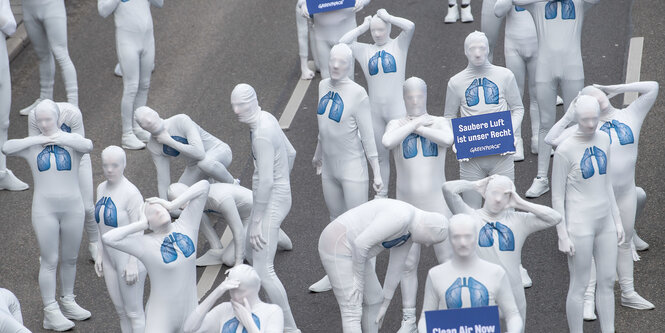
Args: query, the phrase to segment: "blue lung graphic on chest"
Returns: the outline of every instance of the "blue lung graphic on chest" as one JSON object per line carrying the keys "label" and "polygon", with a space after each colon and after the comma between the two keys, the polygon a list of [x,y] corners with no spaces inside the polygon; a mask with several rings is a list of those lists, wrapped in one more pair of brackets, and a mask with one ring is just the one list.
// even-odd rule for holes
{"label": "blue lung graphic on chest", "polygon": [[424,157],[434,157],[438,156],[438,145],[426,138],[414,133],[410,133],[402,142],[402,147],[403,155],[405,159],[409,159],[415,157],[418,153],[418,139],[420,139]]}
{"label": "blue lung graphic on chest", "polygon": [[[235,317],[233,317],[233,318],[229,320],[223,325],[221,333],[236,333],[237,329],[239,325],[239,320]],[[252,314],[252,318],[258,329],[259,328],[260,330],[260,321],[258,317],[253,312]],[[243,327],[242,333],[247,333],[247,329]]]}
{"label": "blue lung graphic on chest", "polygon": [[103,197],[95,204],[95,219],[98,224],[100,221],[100,217],[99,213],[102,208],[104,209],[103,214],[104,220],[104,224],[111,227],[117,227],[117,210],[116,206],[111,198],[112,197]]}
{"label": "blue lung graphic on chest", "polygon": [[558,3],[561,3],[561,18],[564,20],[574,20],[576,17],[575,9],[575,5],[573,0],[550,0],[545,6],[545,18],[549,20],[556,18],[558,13]]}
{"label": "blue lung graphic on chest", "polygon": [[69,133],[71,133],[71,127],[64,123],[60,127],[62,131]]}
{"label": "blue lung graphic on chest", "polygon": [[332,103],[329,111],[328,118],[335,121],[339,123],[341,119],[344,109],[344,105],[343,101],[341,97],[337,92],[330,91],[321,98],[318,105],[317,114],[320,115],[324,114],[327,106],[331,101]]}
{"label": "blue lung graphic on chest", "polygon": [[586,148],[583,156],[580,163],[580,166],[583,179],[587,179],[593,176],[595,172],[592,160],[592,157],[595,157],[598,166],[598,170],[599,174],[606,174],[607,160],[606,153],[598,147],[594,146],[592,147]]}
{"label": "blue lung graphic on chest", "polygon": [[[175,157],[179,155],[181,153],[180,152],[173,148],[169,146],[164,144],[163,147],[163,153],[169,156]],[[186,138],[179,136],[171,136],[172,139],[183,144],[188,144],[188,140]]]}
{"label": "blue lung graphic on chest", "polygon": [[37,162],[38,170],[41,172],[49,170],[51,166],[51,153],[55,156],[56,167],[57,171],[66,171],[71,170],[71,156],[69,152],[63,148],[57,145],[47,145],[37,156]]}
{"label": "blue lung graphic on chest", "polygon": [[368,62],[368,71],[371,76],[378,74],[379,70],[378,63],[381,62],[382,68],[384,73],[391,73],[396,72],[397,68],[396,67],[396,62],[394,56],[384,50],[379,51],[370,58]]}
{"label": "blue lung graphic on chest", "polygon": [[446,290],[445,295],[446,304],[448,309],[458,309],[463,307],[462,294],[463,288],[467,288],[470,295],[471,307],[480,307],[489,305],[489,294],[487,289],[483,284],[471,277],[458,278],[458,277],[452,285]]}
{"label": "blue lung graphic on chest", "polygon": [[515,251],[515,243],[514,234],[511,229],[507,226],[499,222],[488,222],[480,230],[478,239],[478,243],[480,247],[492,247],[494,244],[494,230],[497,231],[499,247],[500,251]]}
{"label": "blue lung graphic on chest", "polygon": [[614,129],[617,136],[619,140],[620,145],[634,144],[634,137],[631,127],[617,120],[613,120],[604,123],[601,127],[600,130],[608,134],[610,139],[610,143],[612,143],[612,139],[611,130]]}
{"label": "blue lung graphic on chest", "polygon": [[514,8],[516,12],[526,11],[525,10],[525,8],[515,5]]}
{"label": "blue lung graphic on chest", "polygon": [[394,247],[398,247],[404,244],[409,240],[411,236],[411,232],[407,232],[406,234],[392,240],[382,242],[382,246],[387,249],[393,248]]}
{"label": "blue lung graphic on chest", "polygon": [[169,235],[165,237],[162,244],[160,249],[163,261],[167,264],[172,262],[177,259],[178,255],[175,249],[174,244],[178,246],[178,247],[186,258],[192,255],[195,251],[195,245],[190,237],[184,234],[176,232],[174,232]]}
{"label": "blue lung graphic on chest", "polygon": [[492,81],[486,78],[479,78],[474,80],[465,91],[465,96],[467,105],[471,107],[479,104],[479,88],[482,87],[483,88],[485,104],[499,104],[499,89],[497,85]]}

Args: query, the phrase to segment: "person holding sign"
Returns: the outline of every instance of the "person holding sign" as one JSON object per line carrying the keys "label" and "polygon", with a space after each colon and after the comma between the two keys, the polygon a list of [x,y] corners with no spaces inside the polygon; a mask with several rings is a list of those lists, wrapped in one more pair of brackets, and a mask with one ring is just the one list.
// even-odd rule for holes
{"label": "person holding sign", "polygon": [[[638,197],[635,182],[635,169],[638,152],[639,137],[643,121],[655,102],[660,84],[651,81],[607,86],[594,85],[585,87],[580,93],[596,98],[600,107],[600,121],[597,125],[602,137],[606,134],[610,141],[610,152],[615,158],[609,160],[608,172],[621,216],[621,220],[627,241],[619,246],[618,253],[617,272],[621,289],[621,305],[641,310],[654,308],[653,304],[640,296],[634,289],[633,270],[633,257],[630,240],[633,238],[637,207],[643,207],[646,197]],[[556,146],[569,137],[573,136],[578,129],[577,125],[565,128],[575,121],[574,109],[569,108],[567,113],[552,128],[545,139],[548,144]],[[634,102],[624,109],[618,110],[611,105],[609,98],[615,95],[631,91],[635,91],[641,94]],[[595,285],[593,280],[585,296],[585,318],[593,319],[593,298]],[[638,198],[642,199],[642,203],[638,203]]]}
{"label": "person holding sign", "polygon": [[585,290],[589,281],[593,259],[595,259],[597,280],[597,292],[596,305],[600,319],[602,332],[614,332],[614,296],[613,289],[617,264],[617,244],[624,244],[624,233],[621,217],[608,171],[613,167],[610,137],[597,130],[600,113],[597,98],[581,94],[571,104],[566,119],[574,118],[578,125],[574,134],[560,142],[555,152],[552,176],[552,205],[564,218],[557,227],[559,250],[567,254],[570,274],[570,282],[566,304],[566,311],[570,333],[581,333],[583,328],[583,306]]}
{"label": "person holding sign", "polygon": [[[523,329],[523,322],[511,291],[510,281],[505,271],[501,266],[481,259],[477,253],[477,247],[478,239],[477,226],[480,222],[473,216],[465,214],[460,214],[451,217],[449,227],[449,239],[453,252],[452,260],[429,269],[426,281],[423,308],[419,322],[418,329],[419,333],[426,333],[425,311],[429,311],[498,305],[501,314],[506,323],[505,333],[521,333]],[[469,295],[467,304],[465,294]]]}
{"label": "person holding sign", "polygon": [[[306,0],[301,6],[301,11],[303,16],[310,19],[310,13],[307,5],[307,1],[316,4],[326,5],[332,2],[344,4],[346,2],[355,1],[355,5],[351,7],[345,6],[340,9],[336,9],[335,6],[329,6],[328,12],[324,10],[316,13],[311,13],[311,17],[313,20],[313,28],[316,41],[315,50],[320,67],[321,75],[323,79],[330,78],[330,72],[327,66],[331,55],[332,47],[337,44],[344,34],[356,28],[357,25],[355,13],[363,9],[372,0],[354,0],[334,1]],[[350,63],[350,70],[347,74],[351,80],[353,80],[354,70],[354,63]]]}
{"label": "person holding sign", "polygon": [[[427,102],[427,84],[421,79],[413,76],[404,82],[404,103],[406,107],[407,116],[400,119],[396,119],[389,122],[382,140],[384,146],[392,151],[396,169],[396,198],[425,211],[436,212],[448,217],[452,215],[445,202],[440,188],[445,182],[445,162],[446,150],[454,142],[449,120],[429,115],[426,108]],[[401,288],[403,311],[403,318],[399,332],[412,332],[417,330],[416,315],[416,300],[418,283],[417,276],[417,268],[420,256],[420,247],[417,243],[411,247],[406,263],[406,268],[401,281]],[[435,252],[440,263],[445,261],[449,251],[444,251],[447,241],[434,245]]]}
{"label": "person holding sign", "polygon": [[[513,73],[506,68],[493,65],[488,61],[489,46],[487,38],[484,33],[476,31],[468,35],[464,43],[465,53],[468,60],[468,67],[449,79],[446,94],[444,117],[455,118],[460,112],[462,117],[467,117],[510,110],[514,133],[520,133],[520,129],[524,111],[521,95]],[[460,179],[475,181],[494,174],[501,174],[514,180],[514,167],[513,156],[508,154],[474,157],[460,161]],[[463,194],[465,200],[472,208],[480,208],[482,201],[481,194],[474,192],[467,192]]]}
{"label": "person holding sign", "polygon": [[[414,33],[415,27],[414,23],[406,19],[390,15],[385,9],[379,9],[374,17],[367,16],[363,24],[345,34],[338,42],[348,44],[365,75],[367,82],[372,115],[372,121],[382,178],[383,188],[377,195],[381,197],[387,197],[390,174],[389,150],[380,143],[388,122],[405,116],[404,100],[402,94],[402,86],[405,80],[405,72],[408,49]],[[357,37],[364,33],[370,29],[375,44],[360,43],[355,41]],[[403,30],[395,39],[390,38],[392,23]]]}
{"label": "person holding sign", "polygon": [[[477,252],[480,258],[501,266],[505,271],[522,320],[526,322],[526,300],[520,272],[522,246],[530,234],[557,225],[561,220],[561,215],[550,207],[535,204],[524,200],[516,193],[514,184],[509,178],[499,175],[495,175],[473,182],[464,180],[450,181],[443,184],[443,192],[447,202],[453,213],[458,214],[467,214],[475,217],[478,246]],[[482,194],[485,199],[484,207],[478,209],[473,209],[463,201],[459,194],[466,191],[476,191]],[[525,212],[515,212],[516,208]]]}
{"label": "person holding sign", "polygon": [[[414,243],[422,244],[427,246],[442,242],[447,236],[448,220],[442,214],[423,211],[407,203],[392,199],[375,199],[349,210],[330,223],[323,231],[319,239],[318,249],[322,263],[329,277],[336,298],[340,308],[344,333],[368,333],[377,332],[404,271],[406,266],[405,262]],[[377,277],[372,259],[386,248],[391,251],[383,291],[383,305],[381,305],[381,285]]]}

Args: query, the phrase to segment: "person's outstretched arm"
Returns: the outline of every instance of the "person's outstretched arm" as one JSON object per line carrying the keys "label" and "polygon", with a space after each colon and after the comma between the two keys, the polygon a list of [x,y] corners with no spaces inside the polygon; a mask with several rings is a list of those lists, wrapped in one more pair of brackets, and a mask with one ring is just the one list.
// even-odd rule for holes
{"label": "person's outstretched arm", "polygon": [[547,134],[545,138],[545,142],[551,146],[556,147],[567,138],[573,135],[577,129],[576,125],[568,127],[567,126],[575,121],[575,104],[577,100],[577,96],[570,104],[564,115],[560,120],[555,123]]}
{"label": "person's outstretched arm", "polygon": [[186,126],[186,136],[187,144],[175,141],[168,132],[169,131],[163,130],[155,136],[156,141],[161,144],[167,145],[181,153],[186,157],[198,161],[205,159],[206,153],[199,131],[199,126],[195,123],[186,115],[181,115],[177,117],[183,116],[181,120],[179,117],[178,120],[183,122],[182,126]]}
{"label": "person's outstretched arm", "polygon": [[[464,180],[455,180],[451,181],[447,181],[442,187],[444,198],[449,208],[453,214],[472,214],[475,210],[468,205],[461,197],[461,193],[467,191],[476,191],[478,187],[475,182]],[[487,178],[481,181],[487,182]]]}
{"label": "person's outstretched arm", "polygon": [[140,259],[143,255],[144,251],[144,242],[143,244],[144,235],[138,236],[132,234],[141,233],[149,227],[144,211],[145,205],[140,208],[141,213],[141,217],[139,221],[133,222],[127,225],[110,230],[102,236],[103,244],[129,254]]}
{"label": "person's outstretched arm", "polygon": [[611,85],[606,86],[593,84],[595,87],[608,94],[608,99],[616,95],[628,92],[639,92],[639,97],[627,107],[627,109],[640,115],[642,119],[644,119],[655,103],[659,90],[659,86],[658,82],[652,81],[645,81],[641,82],[637,82],[625,84]]}
{"label": "person's outstretched arm", "polygon": [[344,34],[339,40],[338,43],[349,44],[353,44],[359,36],[363,34],[369,30],[372,17],[370,16],[366,16],[362,24]]}
{"label": "person's outstretched arm", "polygon": [[561,223],[556,226],[558,238],[558,247],[560,251],[572,256],[575,251],[574,245],[569,237],[567,229],[567,222],[565,212],[565,202],[569,162],[567,158],[558,151],[556,151],[553,159],[552,176],[552,206],[562,217]]}
{"label": "person's outstretched arm", "polygon": [[55,136],[51,136],[50,143],[52,144],[65,146],[69,147],[78,152],[82,154],[90,153],[93,148],[93,144],[91,140],[83,137],[78,134],[74,133],[68,133],[63,131],[59,131]]}
{"label": "person's outstretched arm", "polygon": [[447,87],[446,98],[445,96],[444,118],[457,118],[460,110],[461,101],[459,96],[456,95],[451,83],[449,79]]}
{"label": "person's outstretched arm", "polygon": [[42,135],[32,136],[21,139],[14,139],[6,141],[2,147],[2,151],[5,155],[9,156],[18,155],[22,155],[29,148],[36,145],[44,145],[51,140],[47,137]]}
{"label": "person's outstretched arm", "polygon": [[366,156],[370,163],[374,176],[373,182],[374,191],[379,192],[386,184],[382,184],[381,173],[379,163],[378,156],[372,123],[371,108],[368,96],[365,95],[355,115],[358,128],[360,133],[362,145]]}
{"label": "person's outstretched arm", "polygon": [[194,230],[198,230],[203,212],[208,196],[210,184],[207,180],[201,180],[191,186],[179,196],[172,201],[169,202],[158,198],[149,198],[146,202],[160,204],[170,211],[180,208],[187,204],[178,218],[184,225]]}

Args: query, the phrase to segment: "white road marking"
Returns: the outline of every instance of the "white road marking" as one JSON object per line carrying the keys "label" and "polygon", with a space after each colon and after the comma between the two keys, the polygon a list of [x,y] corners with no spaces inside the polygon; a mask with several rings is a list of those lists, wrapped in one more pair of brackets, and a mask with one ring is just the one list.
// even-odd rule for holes
{"label": "white road marking", "polygon": [[[639,82],[640,78],[641,64],[643,51],[644,37],[633,37],[630,41],[626,73],[626,83]],[[628,105],[637,99],[639,93],[635,92],[629,92],[624,94],[624,99],[623,104]]]}
{"label": "white road marking", "polygon": [[[279,120],[279,124],[282,129],[289,129],[292,121],[295,117],[296,113],[299,108],[302,101],[312,80],[304,80],[300,79],[297,84],[282,114]],[[313,63],[311,60],[308,64],[311,70],[315,71]]]}

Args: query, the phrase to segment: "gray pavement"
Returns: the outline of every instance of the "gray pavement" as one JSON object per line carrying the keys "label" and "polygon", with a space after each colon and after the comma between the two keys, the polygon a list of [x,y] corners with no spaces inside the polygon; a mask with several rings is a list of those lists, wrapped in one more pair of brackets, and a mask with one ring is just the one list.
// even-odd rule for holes
{"label": "gray pavement", "polygon": [[[185,112],[207,130],[228,143],[233,148],[234,160],[229,170],[247,186],[251,184],[248,131],[232,114],[229,104],[230,91],[236,83],[247,82],[256,88],[261,106],[279,117],[299,77],[293,1],[229,0],[203,0],[199,1],[167,1],[162,9],[153,9],[157,52],[148,104],[164,116]],[[287,134],[298,152],[292,180],[293,208],[282,226],[294,243],[294,251],[277,254],[275,267],[286,288],[297,323],[304,332],[340,332],[339,310],[332,293],[310,294],[306,288],[324,274],[316,251],[318,236],[328,222],[319,180],[310,164],[315,147],[318,75],[311,85]],[[106,146],[120,143],[119,109],[123,82],[111,73],[116,62],[113,18],[103,19],[97,14],[95,1],[67,0],[69,50],[78,73],[80,100],[88,136],[96,144],[92,157],[95,185],[102,181],[99,152]],[[611,84],[623,82],[628,40],[632,36],[646,36],[641,79],[665,81],[665,73],[660,60],[665,44],[662,18],[665,8],[661,0],[613,0],[603,2],[592,9],[585,23],[583,49],[587,83]],[[659,232],[665,183],[659,175],[663,162],[659,124],[664,123],[662,97],[643,126],[637,181],[649,194],[647,209],[638,223],[640,234],[652,246],[635,265],[636,290],[656,305],[656,310],[640,312],[619,306],[617,292],[616,331],[660,331],[665,321],[665,299],[661,281],[665,274],[662,263],[664,236]],[[436,115],[442,115],[447,79],[466,66],[462,45],[467,32],[480,29],[480,2],[473,2],[474,23],[443,25],[445,10],[442,1],[375,1],[358,15],[358,20],[384,6],[392,14],[413,19],[417,27],[409,56],[407,75],[422,77],[429,85],[429,112]],[[0,286],[13,290],[21,301],[26,326],[35,332],[41,332],[41,301],[37,282],[38,252],[30,220],[32,190],[19,193],[0,192],[0,202],[6,213],[0,227]],[[554,229],[535,234],[525,244],[523,260],[535,284],[526,292],[528,301],[527,332],[566,332],[565,303],[568,276],[565,256],[557,251]],[[82,246],[78,263],[76,291],[79,303],[93,312],[93,318],[76,324],[75,332],[118,332],[120,327],[102,279],[96,277],[86,246]],[[18,110],[34,101],[38,94],[38,69],[36,56],[30,46],[11,62],[13,91],[10,138],[25,137],[27,118],[18,116]],[[146,151],[130,151],[126,174],[147,197],[156,195],[154,168]],[[527,153],[526,160],[516,164],[516,185],[519,193],[524,194],[535,174],[536,156]],[[396,295],[384,323],[383,332],[396,332],[401,318],[401,300]],[[432,250],[425,249],[418,272],[422,290],[427,270],[436,264]],[[22,160],[10,157],[7,165],[24,181],[31,183],[29,170]],[[448,179],[458,179],[457,161],[449,154],[446,171]],[[59,74],[56,78],[56,101],[65,99]],[[382,279],[388,259],[383,255],[378,259],[377,270]],[[502,42],[495,51],[495,63],[503,64]],[[587,332],[600,331],[596,321],[585,325]],[[550,205],[550,195],[545,195],[534,202]],[[528,147],[529,126],[525,126],[524,137]],[[357,82],[365,85],[362,74],[356,73]],[[199,245],[200,253],[208,247],[202,240]],[[173,173],[183,169],[182,163],[177,163]],[[367,34],[360,40],[369,41]]]}

